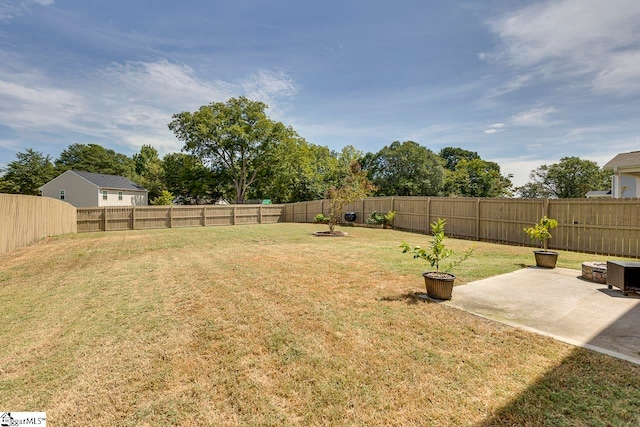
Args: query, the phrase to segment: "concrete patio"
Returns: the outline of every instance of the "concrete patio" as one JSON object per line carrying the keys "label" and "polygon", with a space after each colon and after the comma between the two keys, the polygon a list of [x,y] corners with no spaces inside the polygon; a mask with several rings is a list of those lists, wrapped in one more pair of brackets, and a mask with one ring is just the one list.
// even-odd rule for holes
{"label": "concrete patio", "polygon": [[452,299],[445,304],[507,324],[550,336],[565,342],[597,351],[640,364],[640,295],[631,292],[626,298],[618,288],[610,289],[605,285],[580,279],[581,271],[561,268],[549,269],[530,267],[506,274],[454,287]]}

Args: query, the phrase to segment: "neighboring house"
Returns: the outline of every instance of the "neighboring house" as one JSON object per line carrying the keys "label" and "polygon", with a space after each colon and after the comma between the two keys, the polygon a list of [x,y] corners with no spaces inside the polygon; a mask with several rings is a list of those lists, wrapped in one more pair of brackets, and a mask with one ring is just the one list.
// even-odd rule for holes
{"label": "neighboring house", "polygon": [[603,169],[612,171],[612,192],[611,197],[616,198],[631,198],[640,197],[640,150],[627,153],[621,153],[617,155],[610,161],[604,165]]}
{"label": "neighboring house", "polygon": [[126,178],[119,176],[69,170],[40,187],[42,196],[63,200],[77,207],[114,206],[136,206],[148,204],[148,191]]}

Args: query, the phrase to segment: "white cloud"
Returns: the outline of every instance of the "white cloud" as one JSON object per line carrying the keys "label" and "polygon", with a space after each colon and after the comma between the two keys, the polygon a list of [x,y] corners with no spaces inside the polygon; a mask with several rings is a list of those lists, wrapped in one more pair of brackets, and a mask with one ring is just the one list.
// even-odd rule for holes
{"label": "white cloud", "polygon": [[557,111],[554,107],[537,107],[530,110],[516,114],[511,119],[511,123],[515,125],[526,126],[543,126],[549,124],[548,117],[551,114]]}
{"label": "white cloud", "polygon": [[637,0],[568,0],[564,1],[547,1],[522,8],[490,22],[489,27],[500,37],[501,43],[498,51],[492,54],[483,54],[482,58],[506,62],[517,69],[535,70],[538,75],[550,80],[581,77],[599,93],[621,93],[621,87],[626,87],[626,93],[640,91],[640,69],[637,65],[640,52],[640,9]]}
{"label": "white cloud", "polygon": [[506,127],[504,123],[497,123],[490,125],[488,128],[483,131],[483,133],[488,134],[493,134],[504,131]]}
{"label": "white cloud", "polygon": [[173,114],[186,110],[192,111],[211,102],[224,102],[230,97],[244,95],[276,105],[296,93],[296,86],[292,78],[281,72],[271,72],[267,70],[257,70],[255,74],[230,82],[203,79],[190,67],[162,60],[155,62],[134,62],[123,64],[113,64],[95,73],[73,82],[74,89],[67,89],[64,82],[50,83],[50,77],[34,72],[24,77],[14,71],[0,69],[0,98],[4,100],[0,108],[0,122],[18,134],[55,133],[71,132],[85,139],[76,142],[104,141],[136,150],[143,144],[151,144],[162,153],[177,151],[182,147],[167,127]]}
{"label": "white cloud", "polygon": [[49,6],[54,4],[56,0],[0,0],[0,22],[7,22],[18,16],[22,15],[30,11],[30,5],[37,4],[41,6]]}

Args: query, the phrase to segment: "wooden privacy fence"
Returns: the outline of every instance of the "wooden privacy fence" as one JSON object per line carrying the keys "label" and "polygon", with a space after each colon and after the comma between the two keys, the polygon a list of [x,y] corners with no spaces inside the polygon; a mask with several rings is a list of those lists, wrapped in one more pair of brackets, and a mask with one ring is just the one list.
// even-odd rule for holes
{"label": "wooden privacy fence", "polygon": [[8,252],[13,249],[25,246],[41,238],[58,234],[75,233],[77,225],[76,216],[76,208],[69,204],[55,199],[22,195],[0,194],[0,253]]}
{"label": "wooden privacy fence", "polygon": [[[357,214],[357,223],[363,223],[372,210],[385,213],[390,210],[396,211],[394,226],[399,229],[430,234],[430,223],[444,217],[447,221],[446,231],[449,236],[474,240],[521,245],[532,245],[522,228],[535,224],[543,214],[556,219],[560,222],[557,229],[552,230],[553,237],[548,246],[553,249],[603,254],[615,256],[640,257],[640,199],[496,199],[474,198],[398,197],[365,198],[346,207],[345,212],[353,211]],[[205,226],[293,222],[310,223],[318,213],[328,214],[328,201],[319,200],[281,205],[240,205],[168,206],[81,208],[77,210],[77,232]]]}
{"label": "wooden privacy fence", "polygon": [[[357,214],[357,223],[363,223],[371,211],[385,212],[396,211],[394,226],[399,229],[430,234],[430,223],[441,217],[447,220],[446,233],[450,236],[474,240],[522,245],[532,245],[522,228],[535,224],[543,214],[559,221],[559,227],[552,231],[553,238],[549,242],[549,247],[555,249],[620,256],[640,257],[640,199],[500,199],[466,198],[404,197],[381,197],[367,199],[348,205],[344,212],[351,211]],[[284,222],[311,222],[317,213],[327,213],[328,205],[327,201],[311,201],[284,205]]]}
{"label": "wooden privacy fence", "polygon": [[209,226],[276,223],[280,221],[283,205],[190,205],[188,206],[154,206],[78,208],[77,227],[78,232],[130,230],[144,229]]}

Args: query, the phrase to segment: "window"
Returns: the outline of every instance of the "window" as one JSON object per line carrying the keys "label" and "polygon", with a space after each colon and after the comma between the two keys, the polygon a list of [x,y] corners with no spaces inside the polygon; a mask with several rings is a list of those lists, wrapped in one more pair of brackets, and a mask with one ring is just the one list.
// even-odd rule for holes
{"label": "window", "polygon": [[102,193],[102,200],[107,200],[108,198],[108,192],[107,190],[103,190]]}
{"label": "window", "polygon": [[60,190],[60,200],[65,200],[65,190]]}
{"label": "window", "polygon": [[118,200],[121,201],[123,200],[123,195],[122,191],[119,191],[118,194]]}

